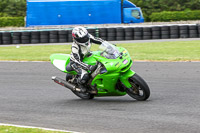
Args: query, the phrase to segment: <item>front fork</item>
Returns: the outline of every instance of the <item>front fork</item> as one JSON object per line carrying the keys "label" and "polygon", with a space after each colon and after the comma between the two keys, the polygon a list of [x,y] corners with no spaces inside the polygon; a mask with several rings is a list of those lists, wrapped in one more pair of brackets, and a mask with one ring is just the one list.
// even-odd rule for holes
{"label": "front fork", "polygon": [[125,86],[128,88],[131,88],[132,87],[131,84],[130,84],[128,79],[134,75],[135,73],[135,72],[129,69],[129,70],[122,74],[119,79],[120,79],[120,80],[123,84]]}

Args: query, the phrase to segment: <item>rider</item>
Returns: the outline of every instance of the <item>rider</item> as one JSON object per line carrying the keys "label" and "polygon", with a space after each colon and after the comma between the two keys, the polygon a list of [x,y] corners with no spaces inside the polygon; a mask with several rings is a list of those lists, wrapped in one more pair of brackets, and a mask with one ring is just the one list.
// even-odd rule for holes
{"label": "rider", "polygon": [[86,91],[86,87],[83,85],[88,82],[89,76],[87,70],[92,71],[93,71],[97,68],[97,64],[95,65],[89,65],[82,62],[84,57],[90,54],[91,43],[99,44],[100,45],[104,40],[100,39],[102,38],[97,38],[88,33],[88,32],[84,27],[78,26],[79,27],[75,27],[72,31],[72,33],[73,43],[71,49],[72,50],[71,54],[70,61],[69,65],[67,65],[66,70],[69,71],[75,70],[78,74],[78,84],[82,92],[84,92]]}

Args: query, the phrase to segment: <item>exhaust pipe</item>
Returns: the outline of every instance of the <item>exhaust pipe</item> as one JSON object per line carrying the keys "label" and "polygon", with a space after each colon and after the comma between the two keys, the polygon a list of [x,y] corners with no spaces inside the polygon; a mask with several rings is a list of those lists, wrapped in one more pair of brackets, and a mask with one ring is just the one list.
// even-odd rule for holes
{"label": "exhaust pipe", "polygon": [[81,92],[81,89],[77,88],[76,87],[76,86],[62,79],[55,76],[54,77],[53,75],[52,80],[54,80],[54,82],[67,88],[73,91]]}

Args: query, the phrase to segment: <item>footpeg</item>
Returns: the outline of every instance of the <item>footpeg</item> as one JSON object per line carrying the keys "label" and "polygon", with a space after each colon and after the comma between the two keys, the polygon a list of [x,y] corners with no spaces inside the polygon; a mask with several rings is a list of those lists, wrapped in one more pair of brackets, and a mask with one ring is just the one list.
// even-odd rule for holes
{"label": "footpeg", "polygon": [[96,94],[99,92],[96,90],[90,90],[89,93],[97,95]]}
{"label": "footpeg", "polygon": [[97,91],[96,86],[98,85],[94,84],[94,85],[90,87],[92,87],[90,91],[89,92],[89,93],[97,95],[96,94],[98,93],[98,89]]}

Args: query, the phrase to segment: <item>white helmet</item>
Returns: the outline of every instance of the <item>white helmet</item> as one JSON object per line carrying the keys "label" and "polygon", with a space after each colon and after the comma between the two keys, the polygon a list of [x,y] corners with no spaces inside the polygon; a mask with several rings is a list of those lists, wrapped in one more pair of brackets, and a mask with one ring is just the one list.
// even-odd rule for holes
{"label": "white helmet", "polygon": [[[72,38],[78,43],[82,44],[83,46],[83,43],[86,43],[89,41],[89,33],[88,32],[84,27],[78,26],[79,27],[75,27],[72,31]],[[84,44],[86,45],[88,44]]]}

